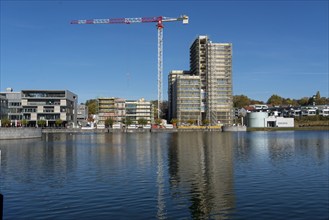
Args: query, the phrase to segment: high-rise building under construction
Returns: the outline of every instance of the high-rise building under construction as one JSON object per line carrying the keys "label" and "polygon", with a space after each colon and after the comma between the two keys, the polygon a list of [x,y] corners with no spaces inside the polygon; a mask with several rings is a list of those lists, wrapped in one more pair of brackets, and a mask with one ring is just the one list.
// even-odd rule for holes
{"label": "high-rise building under construction", "polygon": [[[171,71],[169,75],[168,85],[169,119],[177,118],[179,122],[194,120],[200,125],[205,121],[213,125],[220,124],[233,124],[233,106],[232,83],[232,43],[215,43],[211,42],[208,36],[199,36],[192,44],[190,48],[190,71]],[[197,78],[200,83],[195,83]],[[200,95],[196,95],[198,91]],[[196,105],[198,101],[198,108]]]}

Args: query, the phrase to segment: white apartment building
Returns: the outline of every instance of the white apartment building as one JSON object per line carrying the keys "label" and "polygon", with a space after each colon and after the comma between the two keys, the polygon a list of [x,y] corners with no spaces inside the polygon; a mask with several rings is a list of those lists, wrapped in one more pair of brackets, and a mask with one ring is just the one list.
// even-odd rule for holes
{"label": "white apartment building", "polygon": [[138,100],[126,100],[125,104],[126,108],[126,114],[125,116],[126,120],[130,120],[133,124],[138,124],[138,120],[141,119],[146,119],[148,124],[154,123],[154,108],[153,104],[149,101],[147,101],[143,98],[142,98]]}

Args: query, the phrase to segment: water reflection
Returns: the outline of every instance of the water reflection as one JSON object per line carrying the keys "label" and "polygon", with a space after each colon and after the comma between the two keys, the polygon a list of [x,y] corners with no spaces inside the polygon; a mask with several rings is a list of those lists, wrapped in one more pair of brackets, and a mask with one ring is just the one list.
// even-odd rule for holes
{"label": "water reflection", "polygon": [[56,218],[67,219],[176,219],[223,219],[230,218],[253,219],[257,217],[264,219],[271,219],[279,214],[288,218],[300,217],[300,210],[309,210],[307,213],[325,216],[324,209],[328,207],[328,169],[329,144],[328,132],[292,132],[215,132],[163,133],[49,134],[40,139],[12,140],[0,141],[0,148],[2,155],[0,163],[0,192],[6,195],[5,210],[5,218],[12,219],[52,219]]}
{"label": "water reflection", "polygon": [[173,135],[172,142],[168,150],[170,182],[172,194],[175,200],[184,200],[187,194],[190,196],[189,201],[189,207],[191,215],[194,219],[213,218],[218,218],[228,216],[230,212],[234,207],[233,178],[232,143],[232,133],[205,133],[197,132],[192,134],[188,133],[181,133]]}
{"label": "water reflection", "polygon": [[308,157],[311,155],[320,160],[326,160],[325,156],[327,153],[326,148],[329,144],[329,132],[321,131],[294,132],[294,131],[265,132],[259,131],[261,132],[236,133],[234,136],[235,155],[236,159],[239,163],[251,163],[252,160],[262,160],[269,158],[274,163],[279,163],[283,161],[286,161],[296,156],[301,156]]}

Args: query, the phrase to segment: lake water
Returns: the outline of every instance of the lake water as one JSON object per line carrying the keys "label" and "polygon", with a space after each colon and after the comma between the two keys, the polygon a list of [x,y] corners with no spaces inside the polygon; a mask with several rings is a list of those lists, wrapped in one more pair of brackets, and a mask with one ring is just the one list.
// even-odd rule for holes
{"label": "lake water", "polygon": [[40,139],[12,140],[0,141],[1,158],[0,165],[0,191],[4,196],[4,219],[222,219],[329,219],[329,193],[329,131],[285,131],[283,132],[197,132],[175,133],[128,133],[82,134],[49,134]]}

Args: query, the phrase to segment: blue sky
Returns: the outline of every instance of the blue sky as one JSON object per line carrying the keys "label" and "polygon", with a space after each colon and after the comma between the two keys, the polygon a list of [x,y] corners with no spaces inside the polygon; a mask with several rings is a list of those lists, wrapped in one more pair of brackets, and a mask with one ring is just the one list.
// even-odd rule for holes
{"label": "blue sky", "polygon": [[165,23],[164,34],[164,57],[163,88],[164,99],[167,100],[167,77],[171,70],[189,70],[189,46],[198,35],[208,35],[213,42],[228,42],[233,44],[233,95],[243,94],[253,99],[265,101],[274,93],[285,98],[296,98],[309,97],[319,91],[321,95],[328,97],[328,1],[186,1],[73,1],[31,1],[1,0],[1,57],[0,88],[3,92],[8,86],[17,91],[25,89],[67,89],[77,94],[80,102],[99,97],[118,97],[128,99],[138,99],[143,97],[148,100],[157,100],[157,30],[154,23],[103,25],[71,25],[69,21],[77,19],[136,17],[166,16],[175,17],[185,14],[189,16],[189,25],[184,25],[180,22]]}

